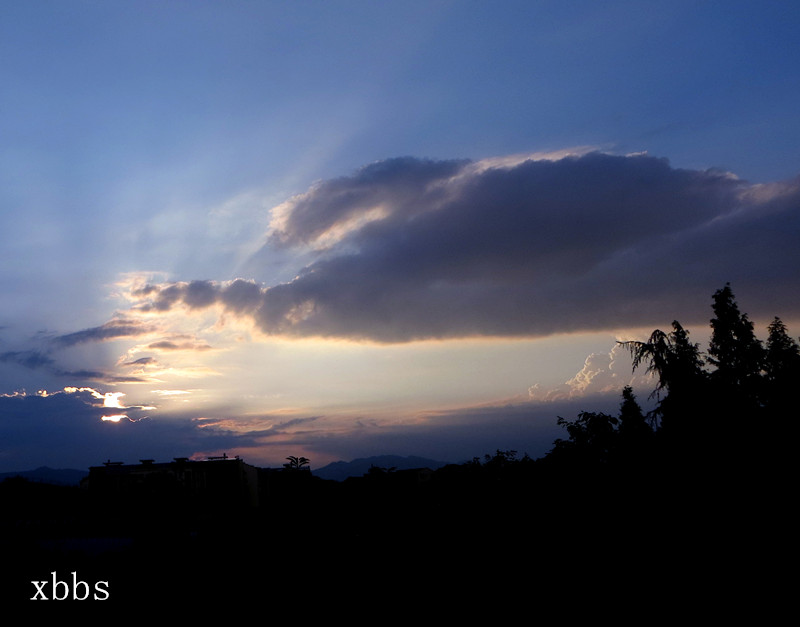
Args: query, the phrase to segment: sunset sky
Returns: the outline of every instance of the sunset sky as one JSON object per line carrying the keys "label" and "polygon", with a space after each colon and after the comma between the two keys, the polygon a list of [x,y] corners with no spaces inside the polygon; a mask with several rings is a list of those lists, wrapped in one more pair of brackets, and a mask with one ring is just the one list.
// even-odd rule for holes
{"label": "sunset sky", "polygon": [[652,387],[615,342],[645,336],[677,319],[705,345],[712,293],[728,282],[763,340],[772,316],[781,316],[794,338],[800,334],[800,4],[787,1],[348,1],[2,1],[0,13],[0,473],[42,466],[84,468],[103,462],[235,454],[256,465],[279,466],[288,455],[305,455],[314,466],[378,454],[419,455],[455,463],[506,448],[541,457],[561,433],[556,417],[572,418],[581,410],[617,410],[621,386],[632,382],[644,405]]}

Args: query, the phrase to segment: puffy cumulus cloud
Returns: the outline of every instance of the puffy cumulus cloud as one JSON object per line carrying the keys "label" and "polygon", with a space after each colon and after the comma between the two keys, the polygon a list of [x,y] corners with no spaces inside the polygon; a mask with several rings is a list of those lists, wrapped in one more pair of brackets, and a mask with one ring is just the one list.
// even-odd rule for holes
{"label": "puffy cumulus cloud", "polygon": [[608,353],[593,353],[587,357],[581,370],[562,385],[546,389],[537,383],[528,389],[530,399],[536,401],[552,401],[612,394],[619,395],[623,387],[627,385],[650,394],[656,385],[651,375],[632,372],[629,350],[617,343]]}
{"label": "puffy cumulus cloud", "polygon": [[222,304],[234,314],[253,315],[263,304],[265,289],[252,281],[237,279],[233,281],[221,283],[208,280],[197,280],[186,282],[155,284],[150,283],[131,289],[128,296],[137,302],[136,311],[143,313],[156,313],[167,312],[181,305],[191,310],[204,309],[216,304]]}
{"label": "puffy cumulus cloud", "polygon": [[620,156],[592,152],[563,157],[499,159],[475,162],[393,159],[367,166],[350,176],[320,183],[275,208],[267,247],[289,247],[313,259],[290,282],[269,286],[248,280],[147,284],[130,291],[140,312],[160,313],[183,307],[192,312],[214,306],[253,322],[261,332],[272,335],[332,337],[387,342],[478,336],[525,336],[659,324],[677,317],[684,323],[707,321],[711,293],[730,280],[752,314],[783,315],[800,311],[797,268],[800,245],[800,179],[769,185],[751,185],[726,172],[673,169],[668,161],[643,154]]}

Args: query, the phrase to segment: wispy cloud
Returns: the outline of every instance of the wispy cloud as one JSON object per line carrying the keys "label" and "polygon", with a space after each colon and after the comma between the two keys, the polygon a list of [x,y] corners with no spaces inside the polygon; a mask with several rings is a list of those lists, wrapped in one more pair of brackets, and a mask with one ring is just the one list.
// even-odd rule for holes
{"label": "wispy cloud", "polygon": [[100,381],[108,383],[134,383],[142,381],[135,376],[120,376],[109,371],[90,369],[74,369],[64,368],[58,365],[55,359],[51,357],[49,353],[33,349],[7,351],[0,354],[0,362],[21,366],[30,370],[41,370],[58,377],[70,379]]}
{"label": "wispy cloud", "polygon": [[0,355],[0,362],[8,363],[12,363],[23,366],[30,369],[49,368],[53,366],[54,360],[48,355],[36,350],[23,350],[21,351],[6,351]]}
{"label": "wispy cloud", "polygon": [[67,347],[90,342],[98,342],[139,336],[152,333],[156,330],[154,325],[136,319],[116,318],[102,325],[58,336],[52,339],[52,343],[58,347]]}
{"label": "wispy cloud", "polygon": [[149,344],[145,347],[147,350],[160,351],[202,351],[211,350],[212,348],[208,343],[189,340],[178,341],[170,340],[161,340]]}

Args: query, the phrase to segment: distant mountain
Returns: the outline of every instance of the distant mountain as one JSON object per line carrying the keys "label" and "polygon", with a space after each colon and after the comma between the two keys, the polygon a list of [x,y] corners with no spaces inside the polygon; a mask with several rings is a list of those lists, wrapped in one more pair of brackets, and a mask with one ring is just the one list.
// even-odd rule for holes
{"label": "distant mountain", "polygon": [[72,469],[54,469],[42,466],[33,470],[13,472],[0,473],[0,482],[6,478],[21,477],[33,481],[44,483],[63,485],[79,485],[80,481],[89,474],[88,471],[84,471]]}
{"label": "distant mountain", "polygon": [[418,468],[428,468],[434,470],[449,463],[413,456],[406,457],[391,455],[383,455],[364,458],[358,458],[349,462],[341,461],[334,462],[316,470],[312,470],[312,474],[323,479],[342,481],[349,477],[360,477],[366,474],[372,466],[389,469],[393,468],[400,470]]}
{"label": "distant mountain", "polygon": [[[355,459],[349,462],[341,461],[334,462],[318,469],[312,470],[312,474],[323,479],[342,481],[349,477],[360,477],[366,474],[373,465],[382,468],[400,470],[418,468],[429,468],[434,470],[449,463],[415,456],[380,455],[371,457]],[[79,485],[81,480],[89,474],[88,470],[84,471],[72,469],[55,469],[43,466],[32,470],[0,473],[0,482],[7,478],[20,477],[33,481],[44,483],[62,485]]]}

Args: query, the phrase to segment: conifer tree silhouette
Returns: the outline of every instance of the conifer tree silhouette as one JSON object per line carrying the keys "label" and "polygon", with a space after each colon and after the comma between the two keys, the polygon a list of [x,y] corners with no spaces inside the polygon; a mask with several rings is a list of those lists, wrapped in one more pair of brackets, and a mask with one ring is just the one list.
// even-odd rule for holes
{"label": "conifer tree silhouette", "polygon": [[789,336],[787,328],[780,318],[775,317],[769,326],[764,358],[764,402],[766,417],[773,429],[779,429],[782,433],[787,427],[792,428],[796,420],[797,410],[797,386],[800,382],[800,348],[795,340]]}
{"label": "conifer tree silhouette", "polygon": [[653,432],[651,428],[648,424],[645,416],[638,402],[631,386],[626,385],[623,389],[622,394],[622,400],[620,408],[618,431],[624,443],[623,446],[630,444],[634,445],[651,436]]}
{"label": "conifer tree silhouette", "polygon": [[713,309],[715,316],[711,321],[712,334],[708,349],[709,363],[716,368],[711,374],[712,379],[731,391],[737,389],[753,398],[758,396],[764,357],[764,349],[762,343],[756,338],[753,325],[746,313],[740,312],[729,283],[725,287],[714,293],[713,300]]}
{"label": "conifer tree silhouette", "polygon": [[653,395],[660,398],[659,404],[652,414],[653,423],[662,428],[673,429],[685,428],[699,412],[698,400],[702,398],[706,374],[703,368],[704,362],[697,345],[689,341],[689,333],[676,319],[672,324],[673,329],[669,334],[658,329],[653,331],[647,342],[635,341],[619,342],[631,352],[633,371],[646,363],[646,372],[655,376],[657,381]]}

